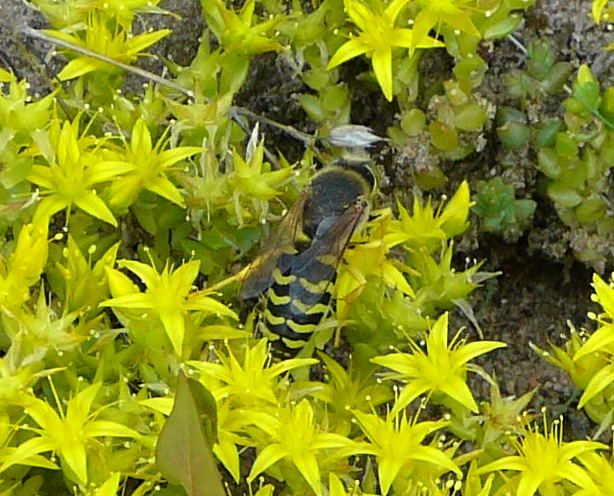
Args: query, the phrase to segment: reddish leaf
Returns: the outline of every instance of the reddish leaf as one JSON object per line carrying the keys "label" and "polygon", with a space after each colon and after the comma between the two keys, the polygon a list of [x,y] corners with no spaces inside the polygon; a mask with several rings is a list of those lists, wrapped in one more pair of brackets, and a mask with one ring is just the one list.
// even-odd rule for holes
{"label": "reddish leaf", "polygon": [[226,496],[209,443],[214,441],[216,425],[216,416],[215,401],[207,389],[199,382],[188,378],[180,371],[178,378],[177,390],[173,408],[160,434],[156,449],[156,461],[163,476],[171,483],[183,486],[189,496]]}

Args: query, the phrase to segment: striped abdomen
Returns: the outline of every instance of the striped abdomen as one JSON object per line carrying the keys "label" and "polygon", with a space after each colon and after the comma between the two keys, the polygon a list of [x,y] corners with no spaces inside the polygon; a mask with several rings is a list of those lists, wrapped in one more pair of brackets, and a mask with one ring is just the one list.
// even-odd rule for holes
{"label": "striped abdomen", "polygon": [[309,339],[315,329],[330,310],[331,297],[330,288],[336,274],[336,261],[335,257],[324,255],[306,260],[303,254],[297,254],[294,259],[291,268],[283,275],[278,268],[273,273],[273,283],[266,292],[263,315],[264,323],[268,332],[279,336],[284,348],[295,351],[303,346]]}

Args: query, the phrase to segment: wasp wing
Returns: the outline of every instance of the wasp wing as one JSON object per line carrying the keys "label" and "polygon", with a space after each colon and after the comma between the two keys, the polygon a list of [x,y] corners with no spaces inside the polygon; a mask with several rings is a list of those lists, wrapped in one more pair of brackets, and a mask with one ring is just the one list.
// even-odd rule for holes
{"label": "wasp wing", "polygon": [[290,208],[263,246],[259,255],[250,266],[246,277],[243,282],[239,297],[242,301],[260,296],[273,282],[273,273],[276,268],[283,273],[290,269],[295,250],[295,242],[303,228],[303,215],[305,202],[311,191],[308,187]]}
{"label": "wasp wing", "polygon": [[289,294],[291,301],[299,300],[308,309],[320,302],[334,278],[339,264],[354,232],[365,219],[369,211],[369,204],[365,199],[361,198],[341,215],[335,219],[325,218],[321,223],[310,247],[293,258],[290,273],[297,278],[298,284],[291,284]]}

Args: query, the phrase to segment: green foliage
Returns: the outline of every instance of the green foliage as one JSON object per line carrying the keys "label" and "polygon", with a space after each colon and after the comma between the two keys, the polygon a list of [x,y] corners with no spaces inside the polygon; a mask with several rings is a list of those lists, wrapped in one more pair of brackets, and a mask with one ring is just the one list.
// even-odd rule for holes
{"label": "green foliage", "polygon": [[464,90],[461,86],[460,81],[444,81],[445,92],[443,96],[435,96],[430,99],[429,110],[437,117],[429,123],[429,131],[431,138],[431,142],[445,158],[458,159],[464,158],[477,148],[463,135],[463,131],[468,133],[480,131],[486,122],[487,114],[485,103]]}
{"label": "green foliage", "polygon": [[518,101],[518,107],[507,106],[499,109],[497,116],[497,134],[503,146],[508,150],[523,152],[530,148],[537,156],[536,168],[545,176],[545,192],[553,203],[561,220],[572,230],[571,247],[577,259],[599,268],[610,258],[609,249],[614,233],[614,225],[607,213],[611,208],[607,195],[612,158],[614,125],[613,101],[614,91],[610,88],[601,89],[599,82],[585,64],[579,68],[569,96],[561,102],[565,114],[551,117],[544,113],[536,116],[533,107],[536,101],[541,103],[549,98],[560,97],[571,73],[571,65],[566,62],[557,62],[554,50],[544,41],[536,40],[529,45],[526,70],[513,70],[506,76],[506,84],[509,95]]}
{"label": "green foliage", "polygon": [[[338,305],[314,335],[312,348],[332,350],[337,360],[319,350],[316,356],[273,360],[267,339],[253,339],[250,322],[240,326],[235,309],[235,267],[248,265],[269,221],[276,221],[314,172],[312,149],[298,165],[268,153],[256,126],[250,136],[232,119],[234,97],[244,84],[253,56],[281,51],[310,90],[297,98],[323,137],[350,120],[351,85],[362,84],[398,101],[401,114],[388,133],[407,152],[419,136],[426,136],[433,168],[417,173],[417,184],[432,186],[446,181],[439,161],[464,158],[482,147],[481,134],[494,113],[479,91],[487,66],[477,53],[478,42],[511,33],[531,0],[376,2],[325,0],[307,14],[298,3],[247,0],[239,9],[220,0],[201,0],[206,25],[197,56],[189,66],[168,65],[191,98],[185,101],[175,90],[148,84],[139,96],[122,92],[125,69],[83,53],[66,52],[69,61],[59,74],[65,85],[33,102],[24,83],[1,70],[0,119],[0,453],[0,494],[166,495],[223,493],[224,482],[232,494],[345,496],[351,494],[431,495],[562,494],[607,494],[613,462],[597,452],[606,446],[587,441],[562,441],[559,427],[539,429],[524,411],[533,392],[516,400],[502,397],[496,384],[472,359],[505,345],[495,341],[470,341],[459,330],[450,340],[447,309],[458,307],[475,323],[468,296],[493,274],[479,272],[478,261],[454,270],[454,239],[469,229],[470,187],[464,180],[450,199],[439,202],[414,196],[412,206],[378,209],[346,249],[333,290]],[[549,121],[527,134],[524,110],[501,112],[498,133],[509,148],[538,147],[551,198],[562,185],[583,198],[569,207],[579,222],[608,228],[602,205],[589,203],[603,198],[603,179],[610,165],[612,96],[582,67],[561,121]],[[169,31],[133,33],[133,24],[140,13],[168,14],[153,1],[35,0],[52,25],[51,36],[129,65]],[[608,419],[611,372],[607,332],[600,329],[586,343],[577,338],[554,355],[585,391],[580,403],[596,420]],[[535,208],[497,178],[478,187],[475,210],[495,230],[521,229]],[[558,87],[564,72],[544,47],[535,44],[531,53],[529,90],[516,96],[523,101]],[[439,46],[455,59],[451,78],[419,96],[418,62],[424,51]],[[597,299],[604,309],[599,326],[612,327],[612,289],[596,278]],[[343,62],[366,55],[372,67],[346,85]],[[491,384],[491,399],[481,402],[466,380],[468,371],[480,375]],[[344,44],[341,36],[351,31],[347,16],[360,32]],[[335,349],[334,333],[343,337],[344,347]],[[427,403],[438,405],[424,420]]]}
{"label": "green foliage", "polygon": [[525,105],[529,99],[559,93],[570,76],[573,70],[572,64],[565,62],[557,62],[555,52],[551,46],[544,40],[538,39],[531,42],[527,49],[527,63],[526,71],[513,70],[506,74],[505,81],[510,96],[517,98]]}
{"label": "green foliage", "polygon": [[530,129],[527,123],[526,115],[522,112],[512,107],[502,107],[497,114],[497,134],[501,143],[505,148],[513,150],[521,149],[525,147],[529,144],[530,133]]}
{"label": "green foliage", "polygon": [[[483,129],[487,126],[491,110],[488,102],[475,91],[483,81],[486,64],[478,55],[468,58],[459,60],[454,69],[455,78],[443,82],[442,90],[431,95],[425,110],[416,107],[414,101],[417,95],[410,95],[402,100],[404,109],[399,125],[388,128],[388,134],[394,143],[410,154],[419,141],[421,147],[425,141],[429,142],[427,167],[422,166],[417,170],[416,179],[421,188],[428,189],[438,187],[445,183],[446,177],[438,164],[447,160],[460,160],[484,147]],[[411,69],[417,72],[417,64]]]}
{"label": "green foliage", "polygon": [[511,184],[505,184],[499,176],[487,181],[478,181],[477,186],[477,192],[475,204],[472,209],[481,219],[483,229],[488,232],[503,233],[507,231],[521,231],[526,227],[536,208],[536,202],[528,199],[516,199],[514,188]]}
{"label": "green foliage", "polygon": [[[273,17],[261,23],[252,24],[256,18],[254,11],[256,0],[247,0],[238,13],[226,7],[223,0],[201,0],[203,16],[210,30],[214,34],[222,48],[211,53],[208,61],[203,60],[199,66],[193,67],[202,73],[206,69],[203,65],[212,62],[216,65],[211,68],[214,78],[217,71],[221,72],[219,94],[227,92],[237,92],[245,81],[251,57],[264,52],[282,50],[283,46],[273,39],[266,36],[271,31],[283,20],[283,16]],[[208,50],[208,43],[203,36],[203,49]]]}
{"label": "green foliage", "polygon": [[340,80],[339,72],[335,70],[328,71],[327,66],[331,48],[338,45],[335,31],[343,24],[345,17],[338,1],[324,1],[311,13],[300,13],[300,23],[294,18],[281,23],[279,28],[282,35],[292,49],[293,57],[292,66],[297,68],[303,81],[311,91],[299,94],[298,99],[303,109],[310,118],[321,125],[324,134],[333,127],[349,123],[351,106],[350,95],[347,85]]}
{"label": "green foliage", "polygon": [[[590,234],[598,234],[601,239],[608,239],[614,230],[612,220],[607,214],[609,207],[606,192],[609,186],[608,174],[613,164],[614,128],[610,122],[609,107],[612,92],[608,89],[601,93],[598,84],[586,66],[581,66],[573,87],[573,95],[564,102],[565,112],[565,127],[554,134],[554,140],[539,149],[538,154],[538,168],[548,179],[547,194],[555,204],[558,214],[565,223],[571,227],[580,226]],[[576,256],[581,260],[591,263],[598,263],[604,256],[603,248],[591,245],[576,249]]]}

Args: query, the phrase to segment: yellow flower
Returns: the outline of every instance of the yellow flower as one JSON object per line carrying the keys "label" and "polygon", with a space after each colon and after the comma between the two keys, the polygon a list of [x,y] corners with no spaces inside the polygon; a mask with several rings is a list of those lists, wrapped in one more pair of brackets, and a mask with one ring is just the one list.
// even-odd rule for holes
{"label": "yellow flower", "polygon": [[158,316],[176,353],[181,356],[186,329],[186,324],[185,320],[189,311],[202,311],[237,318],[236,314],[223,304],[212,298],[205,292],[196,293],[192,291],[193,284],[198,274],[200,261],[192,261],[182,265],[176,270],[167,264],[160,273],[153,267],[137,261],[123,260],[118,263],[120,267],[125,267],[139,277],[147,287],[146,291],[141,294],[125,275],[114,269],[106,269],[112,294],[117,296],[100,304],[100,306],[121,309],[138,309],[147,310]]}
{"label": "yellow flower", "polygon": [[201,0],[204,15],[208,26],[228,53],[235,53],[243,55],[254,55],[270,51],[281,51],[284,47],[274,40],[265,35],[285,18],[280,15],[274,16],[258,24],[253,24],[256,0],[247,0],[238,12],[227,8],[223,0]]}
{"label": "yellow flower", "polygon": [[[315,359],[290,359],[271,365],[268,350],[268,341],[266,338],[258,341],[255,346],[246,345],[241,364],[229,347],[227,354],[218,353],[218,357],[221,363],[216,363],[201,361],[190,361],[189,364],[201,372],[201,381],[212,393],[217,401],[227,399],[237,406],[245,406],[249,407],[260,404],[263,402],[276,405],[278,401],[275,395],[276,378],[280,375],[295,368],[312,365],[319,362]],[[221,383],[220,387],[215,385]]]}
{"label": "yellow flower", "polygon": [[554,420],[549,430],[545,421],[544,433],[539,432],[537,428],[529,429],[521,440],[514,440],[514,444],[517,454],[499,459],[478,469],[477,474],[482,474],[494,471],[508,470],[520,472],[517,478],[517,496],[533,496],[539,490],[540,494],[554,494],[554,488],[559,486],[564,481],[569,481],[583,489],[589,490],[588,494],[599,494],[599,490],[585,469],[572,461],[598,449],[607,449],[606,444],[590,441],[581,441],[563,442],[562,437],[562,426],[559,420]]}
{"label": "yellow flower", "polygon": [[20,444],[4,462],[0,468],[0,472],[13,465],[23,463],[39,453],[53,451],[59,455],[63,465],[69,469],[80,483],[87,484],[88,478],[87,473],[88,445],[91,440],[98,437],[127,437],[137,439],[141,437],[139,433],[123,425],[113,421],[95,420],[90,408],[102,383],[96,383],[85,388],[69,400],[65,414],[61,409],[59,414],[46,402],[34,397],[30,398],[24,411],[41,427],[32,429],[39,434]]}
{"label": "yellow flower", "polygon": [[577,458],[588,471],[599,488],[599,492],[595,493],[590,490],[581,490],[575,493],[574,496],[607,496],[611,494],[612,488],[614,488],[614,466],[611,452],[609,459],[592,451],[587,451],[577,456]]}
{"label": "yellow flower", "polygon": [[357,243],[346,250],[344,257],[345,263],[340,266],[335,287],[335,297],[337,301],[336,313],[339,320],[346,319],[349,308],[349,304],[359,296],[365,288],[370,277],[381,277],[388,286],[399,289],[406,295],[415,297],[414,291],[406,279],[407,268],[389,256],[389,251],[402,242],[407,238],[407,234],[396,228],[400,224],[392,218],[391,210],[387,209],[379,212],[375,218],[367,224],[362,234],[356,237]]}
{"label": "yellow flower", "polygon": [[435,393],[443,393],[474,412],[478,412],[478,407],[465,380],[466,371],[471,369],[467,362],[475,357],[498,348],[505,347],[505,343],[494,341],[480,341],[468,344],[458,340],[459,333],[448,344],[448,315],[446,311],[436,322],[426,338],[426,353],[413,341],[409,342],[413,353],[394,353],[373,358],[372,362],[390,369],[396,373],[388,373],[388,378],[400,380],[407,382],[393,409],[393,413],[399,412],[420,395],[426,392]]}
{"label": "yellow flower", "polygon": [[39,145],[49,165],[34,165],[27,179],[41,188],[42,201],[38,204],[35,219],[47,219],[63,209],[67,209],[67,223],[73,204],[92,216],[117,227],[117,221],[103,200],[98,196],[95,185],[110,181],[126,171],[124,167],[119,164],[99,162],[95,153],[95,140],[87,136],[79,136],[79,115],[72,123],[67,121],[60,125],[60,121],[54,121],[46,136],[46,140],[40,139]]}
{"label": "yellow flower", "polygon": [[353,411],[362,430],[368,439],[369,443],[354,443],[352,450],[353,454],[363,453],[375,455],[377,461],[379,482],[381,487],[382,495],[387,495],[392,484],[397,476],[409,463],[421,461],[454,473],[460,477],[462,473],[450,456],[435,447],[422,445],[426,437],[447,425],[447,421],[434,421],[418,422],[408,419],[403,412],[401,415],[388,414],[384,420],[377,415]]}
{"label": "yellow flower", "polygon": [[178,189],[167,177],[168,173],[173,169],[173,165],[186,158],[201,152],[203,148],[192,146],[181,146],[164,150],[167,141],[164,137],[158,140],[156,144],[152,144],[151,135],[143,119],[138,119],[132,130],[130,143],[125,143],[125,160],[105,161],[101,165],[114,166],[122,169],[125,173],[110,185],[110,204],[117,208],[126,208],[134,202],[142,189],[148,190],[180,206],[185,206],[181,193]]}
{"label": "yellow flower", "polygon": [[414,47],[424,39],[433,28],[439,29],[442,24],[446,24],[456,30],[479,37],[482,36],[473,23],[469,15],[461,8],[470,2],[475,4],[475,0],[419,0],[420,11],[415,20],[413,34],[413,45]]}
{"label": "yellow flower", "polygon": [[600,23],[602,19],[604,8],[605,10],[607,3],[608,5],[608,0],[593,0],[592,7],[592,15],[596,23]]}
{"label": "yellow flower", "polygon": [[[125,64],[130,64],[137,59],[141,51],[170,34],[170,30],[166,29],[145,33],[134,36],[126,30],[120,28],[113,33],[108,26],[106,17],[102,14],[96,15],[92,14],[88,19],[83,37],[56,30],[50,30],[44,31],[51,36]],[[121,70],[105,62],[88,56],[82,55],[70,61],[60,72],[57,77],[61,80],[73,79],[96,70],[103,70],[116,72]]]}
{"label": "yellow flower", "polygon": [[261,473],[280,460],[287,459],[297,468],[317,496],[321,496],[323,492],[320,480],[320,470],[317,460],[318,452],[322,450],[347,447],[350,442],[346,437],[337,434],[324,432],[319,429],[315,421],[312,408],[308,400],[304,399],[296,406],[291,405],[280,411],[280,416],[275,416],[264,412],[260,413],[256,412],[251,414],[255,425],[268,434],[272,440],[259,452],[248,477],[248,482],[252,482]]}
{"label": "yellow flower", "polygon": [[365,54],[371,57],[373,69],[377,80],[387,100],[391,102],[393,94],[392,53],[394,47],[417,48],[430,48],[444,46],[441,42],[425,35],[416,46],[413,40],[412,29],[395,27],[395,21],[403,8],[410,0],[393,0],[382,13],[375,12],[358,0],[345,0],[345,8],[350,19],[360,30],[358,36],[352,38],[339,48],[328,64],[327,71],[359,55]]}
{"label": "yellow flower", "polygon": [[579,347],[573,356],[574,369],[581,364],[589,363],[594,366],[590,371],[590,379],[585,386],[585,390],[578,404],[578,408],[584,407],[590,400],[607,387],[614,381],[614,364],[608,362],[614,350],[614,288],[601,279],[598,274],[593,274],[593,286],[596,292],[590,297],[603,308],[604,312],[595,318],[601,326]]}
{"label": "yellow flower", "polygon": [[415,250],[426,247],[430,253],[440,249],[445,241],[465,231],[470,224],[467,220],[472,204],[469,188],[467,181],[463,181],[453,196],[445,205],[442,201],[438,208],[434,210],[430,197],[424,204],[419,198],[414,197],[412,215],[399,203],[399,220],[394,222],[394,227],[397,231],[405,234],[404,244],[408,247]]}
{"label": "yellow flower", "polygon": [[15,312],[30,296],[29,287],[38,282],[46,264],[48,255],[48,223],[45,219],[36,223],[24,225],[19,233],[14,251],[8,259],[0,256],[0,308],[11,313]]}

